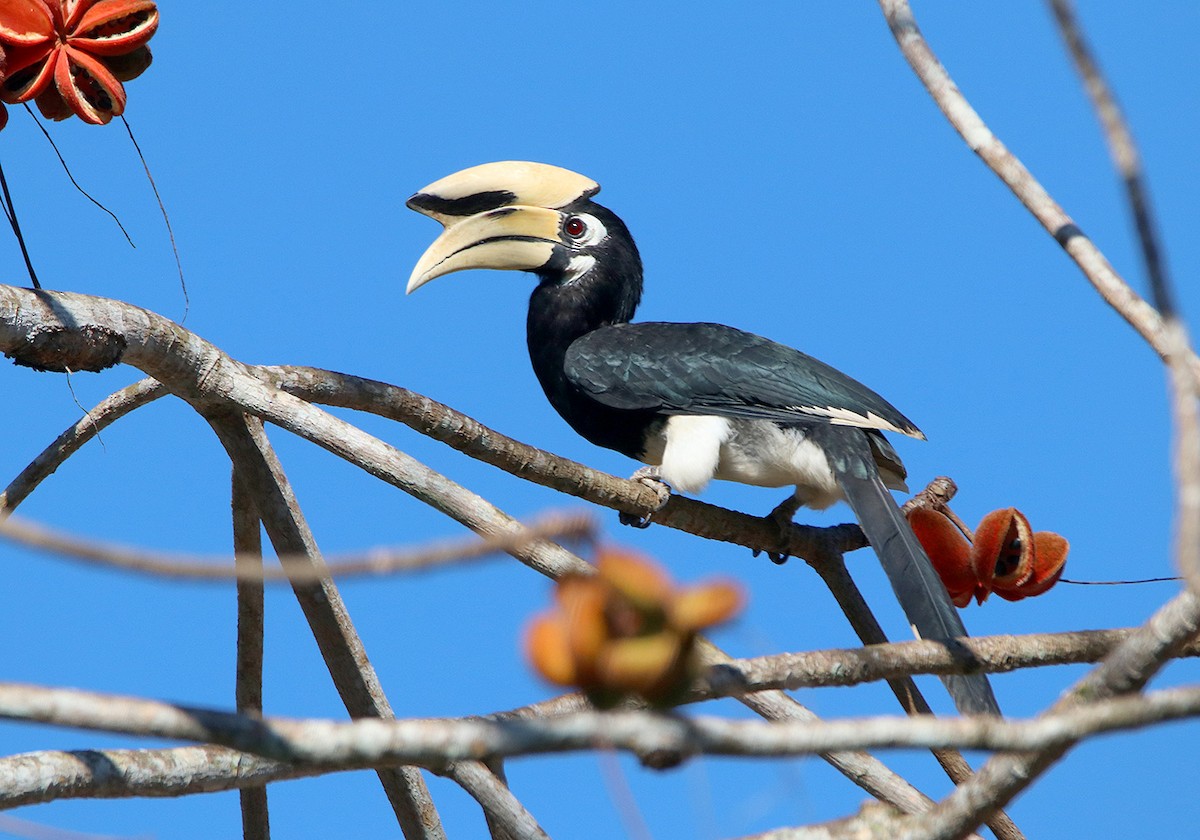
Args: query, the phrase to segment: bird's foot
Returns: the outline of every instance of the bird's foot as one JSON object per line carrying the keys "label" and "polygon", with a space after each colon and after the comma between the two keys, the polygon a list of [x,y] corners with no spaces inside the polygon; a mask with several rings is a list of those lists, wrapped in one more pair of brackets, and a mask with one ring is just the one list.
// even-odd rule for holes
{"label": "bird's foot", "polygon": [[644,466],[635,471],[630,477],[630,481],[637,481],[654,490],[658,496],[658,504],[644,516],[623,512],[618,513],[621,524],[644,529],[650,525],[653,515],[663,508],[669,500],[671,493],[669,485],[662,479],[660,466]]}
{"label": "bird's foot", "polygon": [[[767,556],[773,563],[780,565],[786,562],[789,557],[786,549],[789,539],[790,529],[794,515],[801,506],[801,501],[793,494],[778,505],[764,518],[770,521],[778,528],[780,545],[784,547],[783,551],[778,552],[766,551]],[[753,555],[757,557],[761,550],[754,550]]]}

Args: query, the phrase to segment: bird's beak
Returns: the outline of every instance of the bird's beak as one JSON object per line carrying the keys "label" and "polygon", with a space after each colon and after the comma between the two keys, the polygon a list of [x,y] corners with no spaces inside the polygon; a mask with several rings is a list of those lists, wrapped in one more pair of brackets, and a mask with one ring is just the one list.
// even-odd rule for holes
{"label": "bird's beak", "polygon": [[460,220],[450,219],[445,222],[446,228],[424,253],[413,270],[405,291],[409,293],[435,278],[454,272],[469,269],[536,270],[543,267],[551,260],[556,246],[560,244],[562,214],[557,211],[544,208],[517,205],[481,212]]}
{"label": "bird's beak", "polygon": [[527,206],[547,208],[559,208],[577,200],[595,195],[601,188],[594,180],[561,167],[528,161],[501,161],[471,167],[445,177],[425,187],[407,201],[408,208],[429,216],[448,228],[461,220],[485,211],[507,206]]}

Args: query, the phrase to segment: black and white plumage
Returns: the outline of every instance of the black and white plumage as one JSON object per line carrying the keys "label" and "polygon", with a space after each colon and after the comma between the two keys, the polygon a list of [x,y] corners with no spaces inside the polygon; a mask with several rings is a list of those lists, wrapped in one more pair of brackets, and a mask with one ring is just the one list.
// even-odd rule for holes
{"label": "black and white plumage", "polygon": [[[915,631],[921,638],[951,640],[967,635],[957,611],[888,490],[904,490],[905,469],[882,431],[924,438],[915,425],[882,397],[834,368],[782,344],[720,324],[630,323],[642,292],[642,263],[631,235],[618,216],[592,200],[600,186],[584,176],[542,163],[504,162],[473,167],[440,180],[411,197],[408,206],[440,221],[446,228],[420,259],[408,283],[409,292],[438,276],[472,267],[531,271],[540,279],[530,298],[526,336],[535,373],[554,408],[580,434],[591,442],[645,462],[675,490],[698,492],[715,478],[768,487],[795,486],[795,503],[821,509],[843,498],[850,504],[879,558]],[[961,713],[1000,713],[984,675],[944,677]]]}

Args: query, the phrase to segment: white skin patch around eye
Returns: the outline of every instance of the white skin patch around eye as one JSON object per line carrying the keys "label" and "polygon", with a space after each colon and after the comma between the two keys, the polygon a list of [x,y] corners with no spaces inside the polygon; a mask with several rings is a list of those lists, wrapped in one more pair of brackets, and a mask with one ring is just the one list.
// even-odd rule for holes
{"label": "white skin patch around eye", "polygon": [[567,240],[573,247],[588,247],[596,245],[604,241],[608,235],[607,229],[599,219],[589,214],[576,214],[568,218],[582,221],[586,228],[579,237],[567,236]]}

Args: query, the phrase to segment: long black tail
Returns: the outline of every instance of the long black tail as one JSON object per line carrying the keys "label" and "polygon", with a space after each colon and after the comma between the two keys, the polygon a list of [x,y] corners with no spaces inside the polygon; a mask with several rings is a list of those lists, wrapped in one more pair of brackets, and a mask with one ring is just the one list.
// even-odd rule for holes
{"label": "long black tail", "polygon": [[[949,643],[968,634],[945,588],[919,542],[872,464],[868,467],[858,458],[850,457],[851,464],[834,464],[839,483],[868,540],[876,552],[898,599],[917,636],[927,640],[943,640]],[[960,714],[1002,714],[985,674],[941,676]]]}

